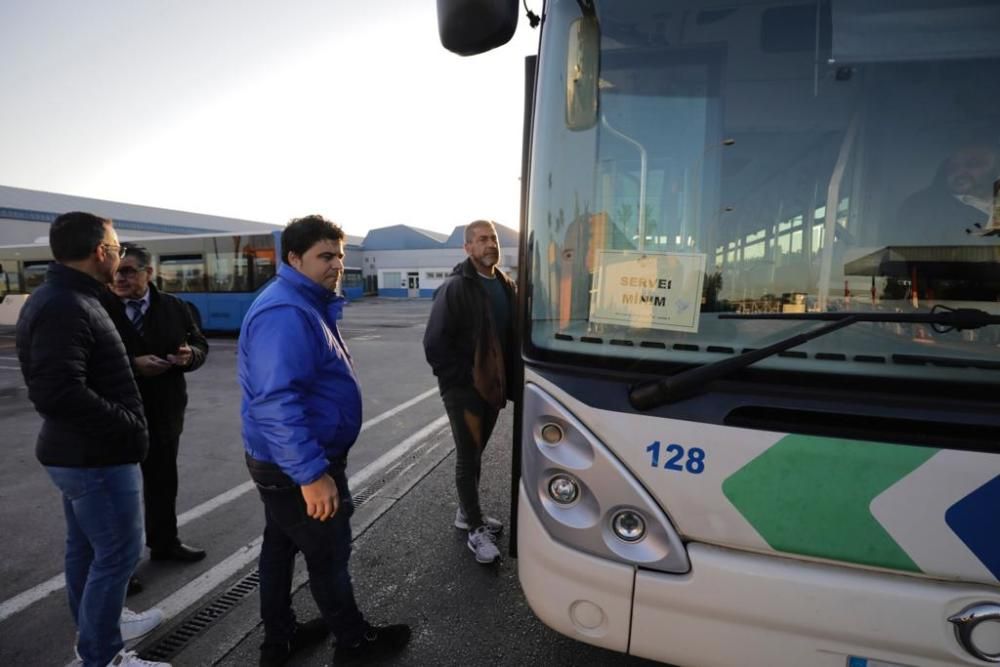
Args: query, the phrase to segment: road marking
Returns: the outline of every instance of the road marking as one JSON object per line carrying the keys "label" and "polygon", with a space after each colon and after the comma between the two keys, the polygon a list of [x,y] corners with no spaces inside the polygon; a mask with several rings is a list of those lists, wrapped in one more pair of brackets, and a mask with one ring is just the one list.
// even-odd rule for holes
{"label": "road marking", "polygon": [[[448,420],[444,415],[414,434],[358,472],[349,481],[349,486],[353,488],[362,484],[386,467],[390,465],[419,443],[421,437],[426,436]],[[0,604],[0,622],[25,609],[48,595],[65,587],[65,577],[63,572],[5,601]],[[247,481],[189,510],[178,516],[178,528],[239,497],[254,488],[253,481]],[[361,427],[362,432],[410,407],[434,393],[437,389],[431,389],[363,423]],[[221,567],[228,559],[215,567]]]}
{"label": "road marking", "polygon": [[20,370],[20,366],[12,366],[0,365],[0,369],[7,370]]}
{"label": "road marking", "polygon": [[213,567],[154,605],[163,612],[165,620],[173,617],[179,614],[202,598],[205,594],[257,559],[260,551],[263,536],[256,538]]}
{"label": "road marking", "polygon": [[401,442],[397,446],[386,452],[348,480],[349,487],[360,486],[366,482],[374,475],[389,467],[416,445],[448,422],[448,417],[445,415],[430,423]]}
{"label": "road marking", "polygon": [[432,388],[400,405],[373,418],[367,421],[362,424],[360,432],[362,432],[412,406],[438,391],[437,388]]}
{"label": "road marking", "polygon": [[247,481],[185,512],[177,517],[177,522],[179,528],[194,520],[235,499],[254,488],[254,483],[251,481]]}

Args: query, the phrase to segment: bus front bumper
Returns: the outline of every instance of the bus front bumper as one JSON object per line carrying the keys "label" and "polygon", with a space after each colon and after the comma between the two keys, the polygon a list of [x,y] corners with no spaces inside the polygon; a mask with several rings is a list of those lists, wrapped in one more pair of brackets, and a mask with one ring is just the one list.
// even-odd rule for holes
{"label": "bus front bumper", "polygon": [[[523,591],[534,613],[548,626],[575,639],[620,652],[681,665],[704,667],[792,666],[847,667],[854,664],[941,667],[948,665],[984,665],[960,648],[947,617],[976,602],[1000,602],[1000,590],[985,586],[943,582],[738,551],[698,543],[687,546],[692,570],[683,576],[644,570],[577,551],[553,540],[535,515],[522,484],[519,491],[518,524],[518,572]],[[1000,642],[1000,628],[990,628],[990,642]]]}

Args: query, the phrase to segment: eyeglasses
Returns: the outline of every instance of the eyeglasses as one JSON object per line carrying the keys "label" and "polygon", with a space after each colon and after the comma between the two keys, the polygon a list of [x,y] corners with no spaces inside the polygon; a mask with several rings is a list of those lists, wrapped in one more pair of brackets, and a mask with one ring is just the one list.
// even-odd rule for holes
{"label": "eyeglasses", "polygon": [[122,267],[117,270],[116,273],[121,275],[126,278],[133,278],[138,274],[138,270],[136,268],[129,266],[125,266],[127,267]]}
{"label": "eyeglasses", "polygon": [[101,245],[105,248],[110,250],[114,250],[117,254],[120,259],[124,258],[127,252],[127,248],[120,245],[116,245],[112,244],[102,243]]}

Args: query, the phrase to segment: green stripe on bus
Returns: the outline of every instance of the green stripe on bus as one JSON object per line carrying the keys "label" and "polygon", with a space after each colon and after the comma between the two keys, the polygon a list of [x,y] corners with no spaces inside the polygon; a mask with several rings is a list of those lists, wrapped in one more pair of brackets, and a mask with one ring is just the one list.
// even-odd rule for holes
{"label": "green stripe on bus", "polygon": [[778,551],[908,571],[920,571],[916,564],[874,518],[869,508],[874,498],[928,460],[938,449],[798,435],[788,435],[725,480],[722,486],[724,494],[771,547]]}

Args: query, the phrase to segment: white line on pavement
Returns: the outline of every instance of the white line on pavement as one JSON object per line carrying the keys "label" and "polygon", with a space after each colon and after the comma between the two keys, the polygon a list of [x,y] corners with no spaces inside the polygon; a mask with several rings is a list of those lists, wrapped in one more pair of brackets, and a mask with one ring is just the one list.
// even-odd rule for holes
{"label": "white line on pavement", "polygon": [[182,612],[196,602],[208,592],[258,558],[263,537],[258,537],[229,556],[225,559],[159,602],[155,606],[163,611],[165,618],[171,618]]}
{"label": "white line on pavement", "polygon": [[9,370],[20,370],[20,366],[12,366],[0,365],[0,369]]}
{"label": "white line on pavement", "polygon": [[391,417],[419,402],[438,391],[437,388],[432,388],[417,396],[397,406],[397,407],[387,411],[363,423],[361,427],[361,433],[386,419]]}
{"label": "white line on pavement", "polygon": [[[255,560],[259,554],[262,538],[258,537],[175,592],[154,605],[163,611],[166,620],[183,612],[209,592],[241,569]],[[447,422],[447,416],[443,416],[427,425],[349,478],[348,485],[352,490],[362,487],[364,483],[390,467],[401,457],[421,443]],[[427,451],[433,451],[442,443],[438,442]]]}
{"label": "white line on pavement", "polygon": [[448,422],[448,417],[445,415],[430,423],[401,442],[397,446],[386,452],[377,459],[361,470],[348,480],[348,484],[351,488],[363,486],[369,479],[394,463],[416,445]]}
{"label": "white line on pavement", "polygon": [[[445,415],[429,424],[371,463],[349,479],[349,485],[352,489],[358,487],[383,469],[391,464],[420,442],[420,438],[424,437],[448,420]],[[61,573],[5,601],[0,604],[0,623],[50,594],[65,587],[65,573]],[[253,488],[253,481],[247,481],[189,510],[178,516],[178,528],[241,496]],[[390,410],[385,412],[362,424],[361,431],[366,430],[376,424],[395,415],[429,396],[437,390],[431,389]],[[230,559],[214,567],[219,567]]]}
{"label": "white line on pavement", "polygon": [[253,481],[247,481],[183,513],[177,517],[178,528],[216,509],[222,505],[235,499],[254,488]]}

